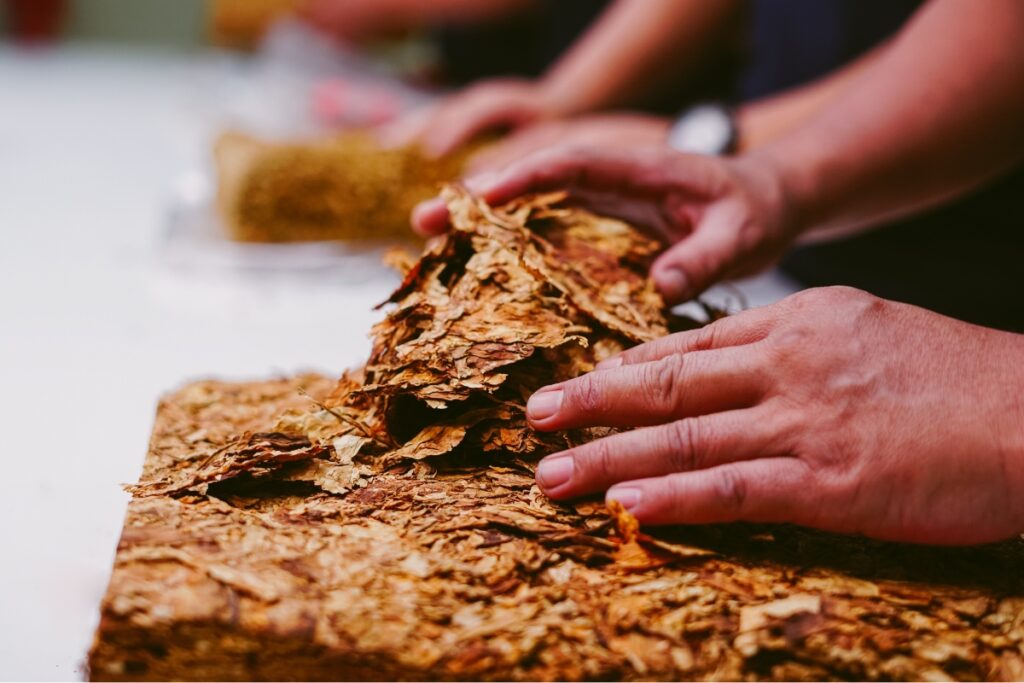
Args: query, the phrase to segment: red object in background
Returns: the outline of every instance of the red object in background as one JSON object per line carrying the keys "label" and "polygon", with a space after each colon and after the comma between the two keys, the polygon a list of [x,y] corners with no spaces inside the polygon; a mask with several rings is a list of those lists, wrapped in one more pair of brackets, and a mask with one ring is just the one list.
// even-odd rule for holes
{"label": "red object in background", "polygon": [[67,4],[66,0],[6,0],[6,6],[9,23],[13,37],[17,40],[29,43],[41,43],[54,41],[59,37],[63,26]]}

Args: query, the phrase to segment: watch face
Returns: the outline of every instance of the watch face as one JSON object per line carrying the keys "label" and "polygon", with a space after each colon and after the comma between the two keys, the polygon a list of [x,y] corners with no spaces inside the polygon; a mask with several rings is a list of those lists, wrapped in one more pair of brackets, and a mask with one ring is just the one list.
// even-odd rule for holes
{"label": "watch face", "polygon": [[725,153],[730,147],[733,137],[733,125],[730,115],[723,107],[715,105],[701,105],[685,111],[670,131],[668,141],[670,146],[679,151],[715,155]]}

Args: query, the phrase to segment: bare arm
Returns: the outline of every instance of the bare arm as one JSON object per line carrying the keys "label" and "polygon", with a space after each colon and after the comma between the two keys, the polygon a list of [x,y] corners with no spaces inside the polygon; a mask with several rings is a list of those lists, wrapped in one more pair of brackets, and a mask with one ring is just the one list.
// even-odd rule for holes
{"label": "bare arm", "polygon": [[395,146],[419,141],[430,154],[445,155],[480,133],[497,129],[519,129],[541,121],[624,104],[636,102],[696,67],[701,56],[715,45],[741,0],[617,0],[596,23],[540,80],[495,79],[479,82],[427,109],[412,113],[379,131],[383,143]]}
{"label": "bare arm", "polygon": [[958,0],[933,0],[916,15],[883,55],[867,68],[824,109],[804,125],[750,155],[750,162],[774,169],[782,180],[788,205],[794,209],[798,230],[845,231],[866,227],[956,197],[1000,174],[1024,157],[1024,5],[1018,0],[984,0],[969,3]]}
{"label": "bare arm", "polygon": [[768,97],[745,104],[737,112],[737,124],[739,131],[738,147],[740,152],[746,152],[766,144],[788,133],[818,113],[835,99],[871,66],[875,64],[889,47],[891,43],[887,42],[877,46],[850,63],[814,81]]}
{"label": "bare arm", "polygon": [[617,0],[596,23],[550,70],[541,84],[555,111],[563,115],[612,107],[632,105],[658,88],[680,81],[699,67],[701,60],[721,39],[742,4],[735,0]]}

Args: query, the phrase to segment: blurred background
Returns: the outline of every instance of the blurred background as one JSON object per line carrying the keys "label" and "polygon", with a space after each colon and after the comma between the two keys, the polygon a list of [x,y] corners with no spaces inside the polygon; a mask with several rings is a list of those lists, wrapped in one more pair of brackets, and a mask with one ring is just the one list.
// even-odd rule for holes
{"label": "blurred background", "polygon": [[[112,561],[127,499],[119,484],[137,480],[159,395],[192,379],[212,376],[243,379],[313,370],[335,374],[366,359],[375,304],[385,299],[397,277],[378,263],[379,250],[339,245],[245,245],[225,240],[215,214],[214,143],[227,130],[279,138],[330,134],[340,126],[369,124],[432,101],[442,89],[471,81],[485,69],[536,75],[599,11],[604,3],[560,2],[556,34],[536,37],[526,19],[462,40],[454,28],[442,44],[429,26],[363,25],[355,17],[334,18],[336,30],[323,31],[293,17],[293,0],[1,0],[0,13],[0,374],[4,472],[9,484],[0,504],[0,679],[79,679]],[[769,278],[747,287],[752,304],[781,297],[787,287]],[[480,7],[513,7],[519,0],[497,0]]]}
{"label": "blurred background", "polygon": [[255,378],[313,369],[334,374],[366,357],[373,305],[384,298],[395,279],[386,269],[331,257],[287,253],[297,267],[263,268],[263,254],[239,253],[186,232],[190,225],[209,218],[211,146],[215,136],[249,114],[250,129],[298,132],[313,128],[306,85],[318,70],[269,66],[256,52],[264,20],[218,18],[219,7],[272,7],[270,2],[207,3],[200,0],[7,0],[0,3],[0,357],[0,421],[7,436],[2,458],[9,487],[0,507],[0,680],[80,680],[128,499],[119,487],[138,478],[159,396],[193,377]]}

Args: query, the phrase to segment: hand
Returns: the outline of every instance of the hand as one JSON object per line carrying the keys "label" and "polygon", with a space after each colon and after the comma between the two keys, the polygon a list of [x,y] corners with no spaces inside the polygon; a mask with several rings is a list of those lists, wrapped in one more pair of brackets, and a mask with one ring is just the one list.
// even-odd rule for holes
{"label": "hand", "polygon": [[553,109],[542,87],[530,81],[517,79],[495,79],[478,83],[426,108],[415,111],[395,122],[381,128],[377,135],[384,146],[399,146],[419,142],[430,156],[442,156],[453,151],[479,134],[498,129],[515,129],[553,114]]}
{"label": "hand", "polygon": [[969,325],[911,306],[882,300],[855,289],[829,288],[802,292],[773,305],[728,317],[698,330],[676,334],[630,349],[579,378],[541,389],[528,401],[527,415],[536,429],[557,430],[597,425],[637,428],[546,457],[538,465],[537,482],[547,494],[559,500],[605,490],[645,523],[785,522],[891,540],[948,544],[980,543],[1008,538],[1024,530],[1024,337]]}
{"label": "hand", "polygon": [[615,148],[628,148],[654,146],[664,143],[668,135],[669,122],[663,118],[645,115],[620,113],[607,115],[593,115],[564,120],[545,121],[523,128],[497,143],[486,148],[472,157],[467,168],[472,173],[497,170],[511,163],[547,148],[564,145]]}
{"label": "hand", "polygon": [[[513,164],[497,174],[470,179],[466,184],[492,204],[501,203],[528,192],[563,188],[597,213],[616,216],[659,233],[671,246],[653,265],[650,274],[670,304],[695,296],[718,280],[752,274],[774,263],[800,232],[788,215],[780,181],[770,168],[748,159],[729,159],[681,154],[663,146],[611,150],[565,147],[540,152]],[[416,207],[412,218],[415,229],[424,234],[437,234],[447,228],[447,212],[441,200],[431,200]]]}

